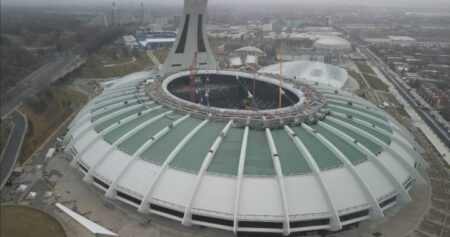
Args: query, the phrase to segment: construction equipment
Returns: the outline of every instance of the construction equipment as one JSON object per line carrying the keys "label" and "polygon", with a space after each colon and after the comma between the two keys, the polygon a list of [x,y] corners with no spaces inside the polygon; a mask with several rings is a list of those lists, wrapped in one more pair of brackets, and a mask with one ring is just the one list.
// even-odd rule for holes
{"label": "construction equipment", "polygon": [[278,107],[281,108],[282,106],[282,99],[284,92],[282,89],[283,81],[283,69],[284,51],[284,42],[282,42],[280,48],[280,65],[279,82],[279,86],[278,103]]}
{"label": "construction equipment", "polygon": [[189,67],[190,74],[189,78],[190,84],[190,101],[194,103],[195,103],[195,99],[196,85],[195,87],[196,81],[196,71],[195,71],[197,68],[197,53],[195,53],[194,56],[193,60],[190,66]]}

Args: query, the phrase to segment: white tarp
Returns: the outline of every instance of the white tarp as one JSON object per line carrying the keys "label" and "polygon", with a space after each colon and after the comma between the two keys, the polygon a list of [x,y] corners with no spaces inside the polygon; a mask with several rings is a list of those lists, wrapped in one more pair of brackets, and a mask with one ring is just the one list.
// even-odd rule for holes
{"label": "white tarp", "polygon": [[91,232],[94,234],[97,234],[111,236],[118,236],[118,235],[101,226],[82,216],[71,210],[63,205],[59,203],[56,203],[55,206],[59,208],[61,210],[86,228]]}

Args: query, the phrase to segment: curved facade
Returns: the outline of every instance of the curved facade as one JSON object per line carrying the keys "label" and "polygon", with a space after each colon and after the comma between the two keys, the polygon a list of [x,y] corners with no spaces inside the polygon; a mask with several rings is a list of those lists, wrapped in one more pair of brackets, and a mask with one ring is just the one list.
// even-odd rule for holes
{"label": "curved facade", "polygon": [[[199,116],[152,99],[152,85],[162,79],[156,77],[156,72],[141,72],[126,76],[116,82],[82,109],[70,125],[66,138],[66,151],[73,155],[72,165],[80,169],[86,181],[102,189],[107,197],[117,199],[135,207],[140,212],[157,214],[180,222],[186,225],[195,224],[239,232],[291,233],[318,230],[338,230],[347,225],[373,218],[382,218],[385,210],[400,202],[412,201],[408,191],[414,182],[423,183],[423,179],[416,170],[417,164],[426,164],[416,151],[417,146],[409,132],[387,114],[369,102],[348,92],[325,86],[312,86],[313,90],[322,95],[326,102],[319,112],[323,115],[316,120],[297,123],[285,123],[280,119],[281,127],[254,128],[235,124],[232,117],[226,117],[220,121]],[[215,71],[216,75],[232,73],[224,71]],[[187,74],[183,72],[168,77],[175,77]],[[243,75],[252,78],[253,74]]]}

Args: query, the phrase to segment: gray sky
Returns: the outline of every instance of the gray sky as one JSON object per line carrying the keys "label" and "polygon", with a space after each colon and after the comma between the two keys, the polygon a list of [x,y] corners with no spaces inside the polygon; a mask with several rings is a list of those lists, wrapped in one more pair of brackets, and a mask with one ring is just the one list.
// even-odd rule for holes
{"label": "gray sky", "polygon": [[[319,4],[330,5],[344,4],[353,5],[390,5],[419,6],[434,7],[438,8],[444,5],[450,5],[450,0],[276,0],[272,1],[264,0],[209,0],[210,4],[231,3],[238,5],[259,4],[257,5],[268,4],[293,4],[297,5],[304,4],[308,4],[321,5]],[[14,5],[37,5],[41,6],[50,5],[73,5],[77,6],[88,5],[109,5],[114,0],[1,0],[1,4]],[[157,4],[172,5],[182,5],[183,0],[116,0],[114,1],[119,5],[133,5],[138,4],[143,1],[145,5]]]}

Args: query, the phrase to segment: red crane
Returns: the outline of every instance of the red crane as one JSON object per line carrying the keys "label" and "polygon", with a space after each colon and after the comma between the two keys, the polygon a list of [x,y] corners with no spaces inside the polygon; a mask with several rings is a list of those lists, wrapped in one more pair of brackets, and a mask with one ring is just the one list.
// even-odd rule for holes
{"label": "red crane", "polygon": [[190,84],[190,101],[195,103],[195,94],[196,86],[195,88],[196,73],[197,57],[197,53],[195,53],[194,56],[192,63],[189,67],[190,74],[189,78]]}

